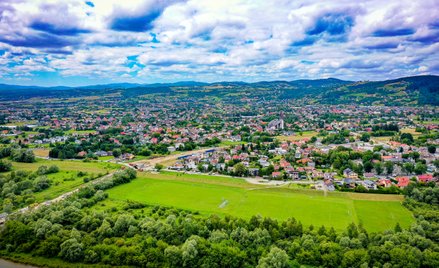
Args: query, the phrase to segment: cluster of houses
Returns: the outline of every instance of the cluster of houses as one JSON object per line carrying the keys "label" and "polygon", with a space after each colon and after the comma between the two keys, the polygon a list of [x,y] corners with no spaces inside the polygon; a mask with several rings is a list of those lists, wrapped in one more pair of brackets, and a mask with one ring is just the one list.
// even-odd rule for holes
{"label": "cluster of houses", "polygon": [[318,190],[324,190],[333,191],[336,189],[335,186],[344,187],[349,189],[353,189],[358,186],[362,186],[368,190],[376,190],[379,188],[388,188],[394,186],[403,189],[411,183],[415,181],[422,183],[426,183],[433,182],[439,183],[439,179],[434,177],[433,174],[421,174],[423,175],[409,176],[402,176],[393,178],[384,176],[377,176],[380,178],[368,179],[360,179],[356,176],[352,177],[348,176],[343,179],[326,178],[323,180],[318,180],[314,187]]}
{"label": "cluster of houses", "polygon": [[[360,185],[369,190],[375,190],[380,187],[387,188],[393,186],[404,188],[415,178],[422,182],[436,181],[432,174],[438,170],[433,163],[439,155],[430,153],[423,147],[409,146],[396,142],[384,142],[379,144],[383,149],[377,153],[383,154],[382,158],[383,162],[389,161],[395,164],[391,174],[378,173],[374,169],[361,175],[348,168],[344,170],[342,176],[333,171],[330,167],[317,167],[312,153],[326,153],[340,145],[324,145],[317,141],[313,144],[309,143],[305,148],[306,139],[298,141],[283,142],[277,147],[267,150],[268,154],[263,154],[258,150],[254,149],[251,143],[245,145],[238,145],[227,148],[220,148],[200,153],[187,155],[179,158],[177,162],[168,168],[177,171],[210,172],[232,175],[236,172],[234,163],[241,163],[247,170],[246,176],[278,180],[309,180],[316,181],[315,188],[333,191],[337,186],[349,188],[354,188]],[[408,174],[399,166],[406,162],[415,163],[412,158],[403,158],[399,148],[403,148],[408,152],[418,152],[420,156],[428,165],[428,173],[420,175]],[[366,142],[354,142],[341,145],[359,152],[372,151],[376,145]],[[285,160],[288,154],[290,161]],[[267,147],[272,143],[266,142]],[[355,161],[361,163],[360,159]],[[290,160],[293,154],[293,161]]]}

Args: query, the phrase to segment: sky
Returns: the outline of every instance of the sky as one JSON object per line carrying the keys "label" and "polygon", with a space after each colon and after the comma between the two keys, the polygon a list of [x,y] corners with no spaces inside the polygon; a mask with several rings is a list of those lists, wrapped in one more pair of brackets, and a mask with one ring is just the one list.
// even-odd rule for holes
{"label": "sky", "polygon": [[298,0],[198,0],[194,1],[162,0],[0,0],[0,83],[49,86],[60,85],[73,86],[124,82],[141,83],[188,81],[245,81],[315,79],[332,77],[349,80],[382,80],[412,75],[439,74],[439,0],[340,0],[336,1]]}

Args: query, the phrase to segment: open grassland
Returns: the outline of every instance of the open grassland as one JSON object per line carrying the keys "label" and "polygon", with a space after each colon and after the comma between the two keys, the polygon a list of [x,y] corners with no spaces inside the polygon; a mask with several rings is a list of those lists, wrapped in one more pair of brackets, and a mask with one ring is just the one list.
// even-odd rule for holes
{"label": "open grassland", "polygon": [[413,135],[414,137],[419,136],[423,133],[419,132],[416,132],[416,129],[414,128],[403,128],[405,129],[401,129],[401,133],[408,133]]}
{"label": "open grassland", "polygon": [[217,146],[222,147],[234,146],[237,145],[246,144],[246,142],[238,141],[230,141],[224,140],[226,141],[221,141],[221,143]]}
{"label": "open grassland", "polygon": [[[119,168],[119,165],[110,163],[94,162],[70,161],[48,160],[44,160],[38,159],[38,161],[33,163],[24,163],[12,162],[14,170],[36,171],[39,167],[44,165],[47,166],[55,165],[59,167],[60,171],[56,173],[46,175],[51,181],[51,185],[49,188],[34,194],[35,201],[39,202],[52,199],[72,190],[84,184],[84,178],[91,180],[108,173]],[[82,175],[78,174],[82,171]]]}
{"label": "open grassland", "polygon": [[428,121],[423,121],[415,120],[416,123],[420,123],[424,125],[439,124],[439,119],[434,119],[436,120]]}
{"label": "open grassland", "polygon": [[87,162],[75,160],[55,160],[37,159],[37,161],[32,163],[26,163],[12,162],[14,170],[36,171],[40,166],[44,165],[46,166],[55,165],[59,167],[61,171],[65,170],[66,171],[80,171],[92,173],[104,173],[108,170],[112,170],[116,169],[120,166],[112,163],[100,162],[93,162],[95,161]]}
{"label": "open grassland", "polygon": [[35,120],[30,120],[26,121],[16,121],[8,123],[4,125],[0,125],[1,126],[22,126],[35,124],[38,122]]}
{"label": "open grassland", "polygon": [[371,140],[375,142],[387,142],[391,140],[392,136],[381,136],[379,137],[371,137]]}
{"label": "open grassland", "polygon": [[299,141],[304,139],[308,139],[314,136],[318,136],[318,132],[314,131],[307,131],[300,133],[296,133],[295,135],[287,136],[277,136],[276,138],[281,141]]}
{"label": "open grassland", "polygon": [[250,184],[241,179],[215,176],[161,173],[159,174],[141,173],[138,178],[128,184],[116,187],[108,191],[110,198],[105,206],[117,206],[126,200],[136,201],[151,205],[161,205],[197,211],[203,214],[217,213],[223,215],[227,214],[248,219],[252,216],[258,214],[282,220],[294,217],[306,225],[324,226],[332,226],[337,229],[342,229],[352,222],[361,223],[370,231],[380,231],[393,228],[398,221],[403,227],[408,227],[413,221],[413,217],[410,212],[401,205],[401,196],[375,195],[368,197],[362,194],[346,193],[329,193],[325,196],[323,192],[299,189],[295,187],[270,187]]}
{"label": "open grassland", "polygon": [[74,130],[72,129],[67,131],[64,133],[69,134],[86,135],[90,134],[94,134],[98,133],[94,130]]}
{"label": "open grassland", "polygon": [[34,149],[33,150],[33,151],[35,155],[35,156],[39,157],[43,157],[44,158],[49,156],[50,149],[46,148],[36,148]]}

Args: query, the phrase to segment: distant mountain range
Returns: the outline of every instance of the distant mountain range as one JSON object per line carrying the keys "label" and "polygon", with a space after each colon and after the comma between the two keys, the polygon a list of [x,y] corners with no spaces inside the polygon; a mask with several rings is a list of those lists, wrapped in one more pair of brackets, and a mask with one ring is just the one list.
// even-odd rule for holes
{"label": "distant mountain range", "polygon": [[187,96],[198,98],[213,96],[224,99],[236,99],[236,95],[281,99],[301,99],[308,103],[339,104],[380,105],[398,106],[439,105],[439,76],[428,75],[426,76],[414,76],[382,81],[346,81],[333,78],[312,80],[276,81],[262,81],[253,83],[239,82],[223,82],[207,83],[191,81],[172,83],[140,84],[122,83],[73,87],[66,87],[62,86],[52,87],[24,86],[0,84],[0,100],[21,100],[42,97],[60,98],[90,96],[100,96],[115,93],[123,97],[133,97],[148,94],[161,94],[177,96],[183,93]]}

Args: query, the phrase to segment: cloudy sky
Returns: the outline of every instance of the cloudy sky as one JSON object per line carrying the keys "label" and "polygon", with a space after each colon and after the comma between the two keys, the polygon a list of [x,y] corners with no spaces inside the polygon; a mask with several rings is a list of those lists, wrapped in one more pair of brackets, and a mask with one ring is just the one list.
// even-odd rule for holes
{"label": "cloudy sky", "polygon": [[220,0],[172,1],[160,0],[0,0],[0,83],[47,85],[80,85],[102,83],[127,82],[147,83],[189,80],[206,81],[241,81],[312,79],[331,77],[353,80],[375,80],[422,74],[439,74],[439,0],[357,0],[320,1],[302,0]]}

